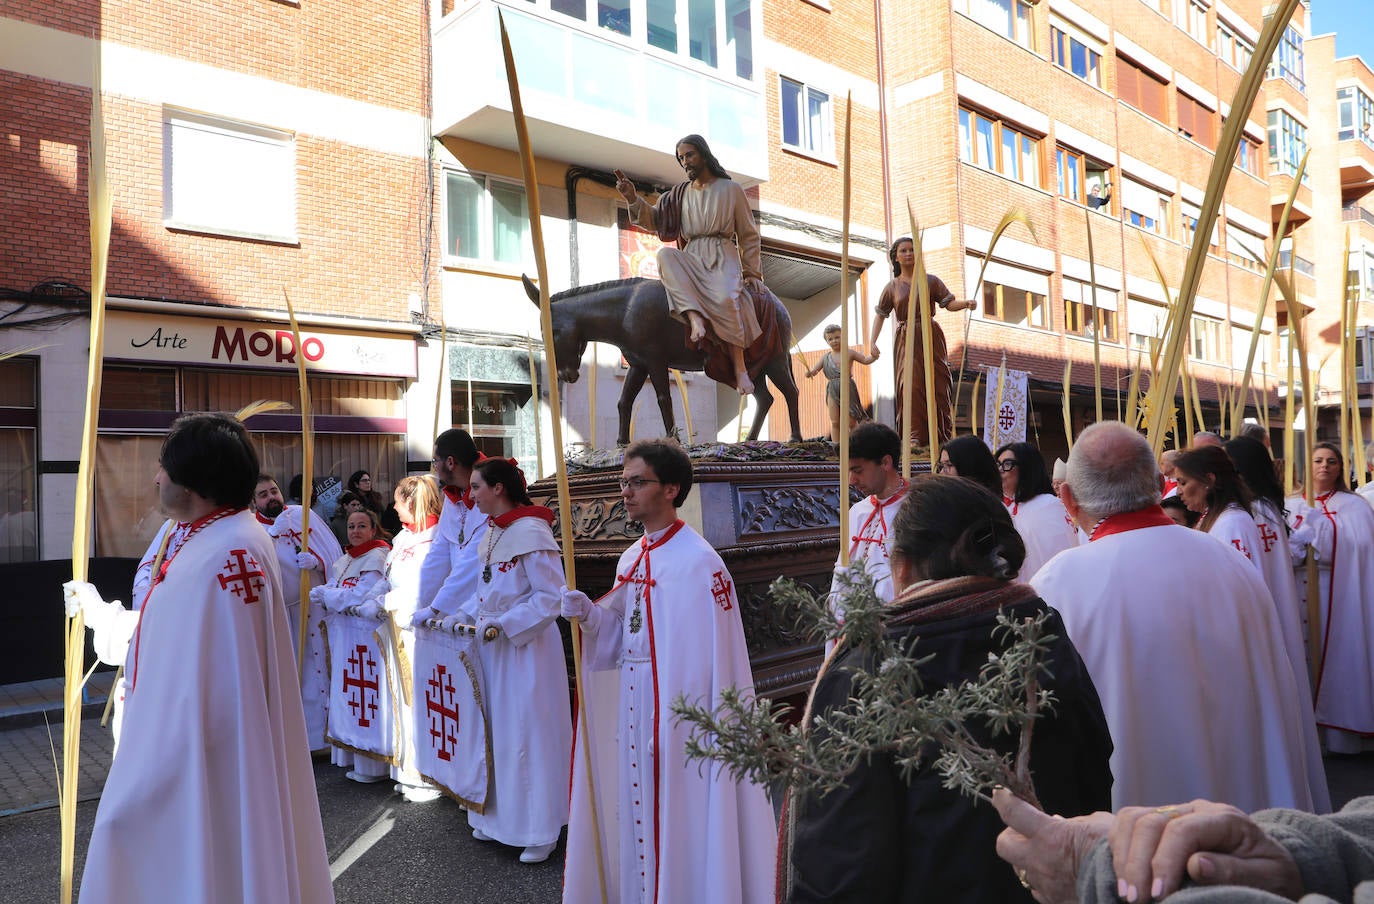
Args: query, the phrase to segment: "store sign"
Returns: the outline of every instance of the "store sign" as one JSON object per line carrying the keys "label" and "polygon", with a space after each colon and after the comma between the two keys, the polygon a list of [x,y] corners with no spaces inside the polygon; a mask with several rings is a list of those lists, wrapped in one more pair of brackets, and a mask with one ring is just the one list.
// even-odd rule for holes
{"label": "store sign", "polygon": [[299,353],[311,371],[334,373],[413,378],[417,377],[416,350],[414,339],[318,330],[302,331],[299,351],[292,331],[281,324],[248,321],[111,311],[106,320],[105,351],[106,358],[152,363],[204,365],[295,370]]}

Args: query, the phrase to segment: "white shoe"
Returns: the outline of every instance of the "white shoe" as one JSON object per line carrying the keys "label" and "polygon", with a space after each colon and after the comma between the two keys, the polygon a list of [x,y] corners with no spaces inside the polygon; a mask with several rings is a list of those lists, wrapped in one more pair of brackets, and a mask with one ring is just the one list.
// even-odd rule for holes
{"label": "white shoe", "polygon": [[351,770],[346,773],[346,777],[351,780],[359,783],[368,784],[375,783],[389,778],[387,774],[377,775],[365,775],[354,770]]}
{"label": "white shoe", "polygon": [[430,802],[437,799],[441,796],[441,792],[437,788],[408,786],[403,789],[401,793],[404,799],[409,802],[415,803]]}
{"label": "white shoe", "polygon": [[519,858],[522,863],[527,863],[531,864],[545,862],[556,847],[556,842],[548,844],[531,846],[525,848]]}
{"label": "white shoe", "polygon": [[494,838],[478,828],[472,828],[472,836],[474,840],[481,842],[490,842],[495,840]]}

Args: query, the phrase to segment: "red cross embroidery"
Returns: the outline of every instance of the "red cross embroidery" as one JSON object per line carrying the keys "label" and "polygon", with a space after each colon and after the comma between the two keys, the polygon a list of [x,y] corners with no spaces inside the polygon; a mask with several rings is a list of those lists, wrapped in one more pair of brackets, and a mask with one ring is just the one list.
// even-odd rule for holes
{"label": "red cross embroidery", "polygon": [[340,585],[343,588],[352,588],[356,586],[359,580],[358,576],[352,576],[341,580]]}
{"label": "red cross embroidery", "polygon": [[513,559],[512,561],[499,563],[497,569],[500,573],[504,574],[515,568],[516,563]]}
{"label": "red cross embroidery", "polygon": [[[445,665],[437,664],[427,683],[428,687],[425,693],[425,706],[429,716],[431,745],[432,749],[437,746],[437,755],[440,760],[451,761],[459,730],[459,712],[454,699],[455,688]],[[446,696],[448,705],[444,706]]]}
{"label": "red cross embroidery", "polygon": [[714,601],[720,606],[723,611],[728,611],[734,607],[730,597],[732,582],[725,579],[723,571],[716,571],[713,576],[711,587]]}
{"label": "red cross embroidery", "polygon": [[1015,424],[1016,420],[1016,416],[1015,409],[1009,404],[1005,404],[1000,408],[998,420],[999,428],[1002,432],[1010,431]]}
{"label": "red cross embroidery", "polygon": [[1273,547],[1273,542],[1278,540],[1279,536],[1276,532],[1272,531],[1267,523],[1261,523],[1259,526],[1259,533],[1264,545],[1264,551],[1267,553],[1271,551]]}
{"label": "red cross embroidery", "polygon": [[1247,548],[1243,545],[1239,539],[1232,539],[1232,544],[1236,549],[1246,556],[1247,559],[1251,559],[1251,555]]}
{"label": "red cross embroidery", "polygon": [[[366,644],[357,644],[353,652],[348,659],[342,674],[342,686],[344,694],[350,694],[347,704],[354,714],[360,727],[370,727],[371,723],[370,717],[375,718],[378,709],[377,694],[379,689],[376,664]],[[351,695],[349,689],[356,689],[357,693],[356,697]],[[370,703],[368,699],[368,691],[372,691]],[[350,665],[354,669],[350,673]]]}
{"label": "red cross embroidery", "polygon": [[226,561],[217,577],[222,589],[228,589],[245,604],[257,603],[265,586],[264,574],[255,558],[244,549],[236,549],[230,551]]}

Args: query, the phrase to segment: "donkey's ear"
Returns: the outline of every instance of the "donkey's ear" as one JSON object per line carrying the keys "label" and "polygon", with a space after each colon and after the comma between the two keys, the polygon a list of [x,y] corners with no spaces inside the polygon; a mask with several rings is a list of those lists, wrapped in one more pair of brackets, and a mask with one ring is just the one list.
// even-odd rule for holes
{"label": "donkey's ear", "polygon": [[540,306],[540,293],[538,287],[529,279],[527,275],[522,274],[521,279],[523,285],[526,293],[529,298],[536,306]]}

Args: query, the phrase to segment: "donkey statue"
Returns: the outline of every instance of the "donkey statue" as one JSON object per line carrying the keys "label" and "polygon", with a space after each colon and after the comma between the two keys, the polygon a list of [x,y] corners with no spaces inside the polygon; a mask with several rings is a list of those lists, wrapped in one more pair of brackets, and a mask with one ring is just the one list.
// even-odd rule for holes
{"label": "donkey statue", "polygon": [[[605,342],[617,346],[628,363],[628,372],[618,404],[619,422],[618,445],[628,444],[633,405],[647,378],[652,383],[665,426],[670,434],[675,430],[669,370],[701,371],[730,386],[734,383],[723,375],[729,372],[728,362],[723,372],[708,366],[708,352],[688,345],[686,325],[669,315],[667,294],[661,282],[641,277],[600,283],[556,293],[551,299],[551,313],[558,377],[569,384],[578,381],[581,359],[589,342]],[[797,388],[788,351],[792,323],[785,307],[770,291],[761,302],[760,325],[770,319],[772,328],[765,326],[763,335],[745,352],[746,366],[755,385],[756,412],[748,437],[756,441],[774,398],[766,385],[769,378],[781,390],[789,410],[791,441],[801,441]],[[538,306],[539,290],[527,277],[522,277],[527,296]]]}

